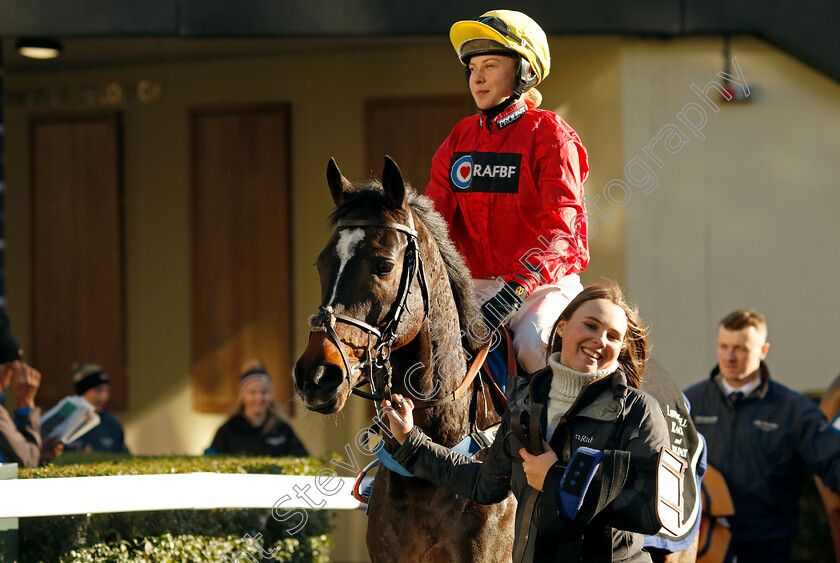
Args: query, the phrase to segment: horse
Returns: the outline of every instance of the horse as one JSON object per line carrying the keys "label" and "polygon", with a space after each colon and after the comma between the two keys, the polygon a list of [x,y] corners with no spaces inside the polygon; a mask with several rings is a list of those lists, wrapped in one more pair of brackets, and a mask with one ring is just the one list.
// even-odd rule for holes
{"label": "horse", "polygon": [[[415,424],[436,442],[450,448],[475,429],[482,429],[499,420],[487,386],[467,365],[487,343],[488,336],[474,298],[469,270],[448,236],[447,225],[429,200],[406,184],[395,162],[386,156],[381,181],[351,183],[342,174],[332,158],[327,167],[327,182],[336,207],[330,217],[334,232],[316,261],[321,283],[321,306],[310,319],[310,341],[292,370],[297,393],[308,409],[326,415],[339,413],[352,393],[378,401],[396,392],[415,399]],[[510,561],[513,547],[515,500],[512,495],[497,505],[481,505],[422,479],[405,476],[380,465],[370,498],[366,543],[372,562]],[[385,451],[392,451],[397,442],[382,423]],[[369,383],[370,394],[358,389]]]}

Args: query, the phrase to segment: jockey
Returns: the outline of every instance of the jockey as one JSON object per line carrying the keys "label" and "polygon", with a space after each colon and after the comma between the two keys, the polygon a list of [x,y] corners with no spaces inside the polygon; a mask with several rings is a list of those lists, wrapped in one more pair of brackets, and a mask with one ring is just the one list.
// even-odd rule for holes
{"label": "jockey", "polygon": [[478,19],[455,22],[450,31],[450,40],[465,68],[470,91],[480,112],[459,122],[433,157],[431,180],[425,192],[448,222],[451,237],[469,265],[485,322],[493,330],[509,322],[519,363],[529,373],[544,367],[551,326],[572,298],[582,290],[579,275],[589,262],[583,186],[589,171],[586,149],[573,129],[554,112],[538,109],[542,96],[534,87],[549,75],[550,57],[546,34],[531,18],[517,11],[497,10],[485,13]]}

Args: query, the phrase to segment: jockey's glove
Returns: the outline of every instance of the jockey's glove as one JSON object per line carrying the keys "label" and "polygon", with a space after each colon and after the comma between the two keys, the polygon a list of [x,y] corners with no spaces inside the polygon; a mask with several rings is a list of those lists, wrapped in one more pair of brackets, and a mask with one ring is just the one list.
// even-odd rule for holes
{"label": "jockey's glove", "polygon": [[505,284],[500,291],[482,305],[481,310],[485,324],[490,330],[495,331],[510,320],[520,308],[527,294],[526,288],[520,284],[512,281]]}

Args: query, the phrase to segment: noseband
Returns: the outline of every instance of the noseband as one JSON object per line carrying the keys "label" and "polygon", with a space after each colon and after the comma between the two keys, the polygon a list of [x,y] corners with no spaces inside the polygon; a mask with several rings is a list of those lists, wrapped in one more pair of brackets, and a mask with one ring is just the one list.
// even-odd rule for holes
{"label": "noseband", "polygon": [[[336,225],[337,229],[361,227],[369,227],[395,230],[405,234],[408,242],[404,254],[402,273],[396,299],[377,327],[350,316],[335,313],[332,306],[321,306],[318,313],[309,318],[311,332],[325,332],[339,350],[344,364],[347,383],[351,385],[351,366],[341,341],[335,330],[335,323],[342,323],[356,327],[367,333],[368,340],[364,359],[355,369],[366,369],[362,381],[351,390],[353,394],[379,402],[390,395],[392,369],[389,359],[403,313],[408,309],[407,302],[413,281],[416,275],[421,290],[424,309],[424,314],[428,316],[429,304],[429,296],[412,213],[408,211],[408,226],[398,223],[373,220],[339,220]],[[358,386],[370,383],[371,393],[361,391]],[[381,373],[381,394],[377,392],[378,384],[375,377]],[[377,337],[375,346],[372,341],[373,336]]]}

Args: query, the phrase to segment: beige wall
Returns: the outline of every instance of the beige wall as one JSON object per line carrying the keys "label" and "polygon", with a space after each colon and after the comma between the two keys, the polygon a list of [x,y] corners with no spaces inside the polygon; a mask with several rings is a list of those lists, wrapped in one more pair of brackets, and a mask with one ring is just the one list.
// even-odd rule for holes
{"label": "beige wall", "polygon": [[[704,379],[715,364],[716,325],[730,310],[753,307],[767,316],[771,346],[767,361],[774,378],[799,391],[823,389],[837,376],[840,364],[833,355],[839,326],[840,297],[835,289],[840,272],[838,257],[840,192],[837,188],[840,171],[840,86],[802,63],[754,38],[734,38],[731,49],[751,90],[750,103],[725,105],[716,113],[702,103],[707,119],[700,141],[676,117],[687,104],[700,101],[690,87],[693,82],[702,87],[722,69],[724,57],[719,37],[674,41],[628,41],[623,52],[623,142],[625,162],[638,154],[667,123],[683,127],[689,140],[677,153],[663,157],[664,168],[655,169],[660,184],[648,197],[634,189],[628,210],[628,286],[651,325],[654,351],[682,386]],[[689,117],[702,117],[694,110]]]}

